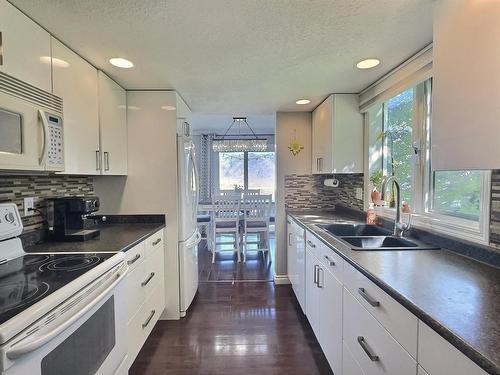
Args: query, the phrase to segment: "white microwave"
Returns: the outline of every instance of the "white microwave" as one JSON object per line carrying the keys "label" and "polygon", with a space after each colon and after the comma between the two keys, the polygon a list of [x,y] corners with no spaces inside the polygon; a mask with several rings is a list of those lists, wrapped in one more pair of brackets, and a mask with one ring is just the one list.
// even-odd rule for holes
{"label": "white microwave", "polygon": [[44,91],[1,72],[0,73],[0,170],[35,171],[50,171],[55,172],[64,171],[64,159],[63,114],[62,99],[50,93]]}

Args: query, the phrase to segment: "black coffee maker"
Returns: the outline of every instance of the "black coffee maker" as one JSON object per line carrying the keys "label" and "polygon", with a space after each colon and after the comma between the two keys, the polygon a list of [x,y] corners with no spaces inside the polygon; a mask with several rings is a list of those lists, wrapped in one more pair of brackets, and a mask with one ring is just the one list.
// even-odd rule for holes
{"label": "black coffee maker", "polygon": [[98,196],[90,197],[65,197],[51,198],[47,199],[47,217],[49,238],[58,241],[83,241],[98,237],[101,233],[96,227],[95,220],[89,217],[93,212],[98,211],[100,205]]}

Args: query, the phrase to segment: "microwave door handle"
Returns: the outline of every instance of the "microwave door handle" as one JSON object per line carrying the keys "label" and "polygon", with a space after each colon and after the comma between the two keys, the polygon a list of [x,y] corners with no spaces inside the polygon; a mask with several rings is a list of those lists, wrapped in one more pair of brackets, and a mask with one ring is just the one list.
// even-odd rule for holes
{"label": "microwave door handle", "polygon": [[39,109],[38,114],[41,120],[41,123],[43,135],[43,145],[41,154],[39,158],[39,165],[43,165],[45,161],[48,148],[48,143],[49,139],[48,135],[49,131],[49,127],[45,112],[44,111]]}
{"label": "microwave door handle", "polygon": [[91,295],[89,299],[90,301],[79,311],[52,330],[38,337],[36,336],[26,341],[23,340],[11,347],[6,353],[7,358],[14,360],[22,356],[32,352],[38,349],[50,341],[82,317],[95,306],[101,302],[112,289],[126,276],[128,268],[121,270],[122,266],[118,266],[118,269],[114,275],[114,280],[105,290],[95,297]]}

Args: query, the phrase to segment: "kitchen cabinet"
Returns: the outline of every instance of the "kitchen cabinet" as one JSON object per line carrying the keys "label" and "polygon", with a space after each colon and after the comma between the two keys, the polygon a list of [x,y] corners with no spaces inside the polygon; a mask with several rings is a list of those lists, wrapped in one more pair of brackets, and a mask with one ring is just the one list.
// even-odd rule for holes
{"label": "kitchen cabinet", "polygon": [[500,1],[443,0],[436,3],[433,32],[433,78],[431,135],[432,143],[432,168],[436,170],[462,170],[475,169],[486,170],[500,168],[500,127],[498,123],[500,116],[500,75],[498,71],[500,64],[500,22],[498,22],[500,11]]}
{"label": "kitchen cabinet", "polygon": [[486,375],[487,373],[480,368],[462,353],[423,322],[419,322],[418,329],[418,358],[420,366],[430,375],[446,375],[450,374],[459,375]]}
{"label": "kitchen cabinet", "polygon": [[99,70],[98,75],[99,109],[100,146],[99,150],[100,161],[100,170],[102,175],[127,175],[127,142],[126,91],[103,72]]}
{"label": "kitchen cabinet", "polygon": [[154,326],[165,308],[164,275],[164,238],[162,229],[134,247],[126,252],[127,260],[129,267],[129,273],[126,280],[127,284],[128,344],[128,367],[131,366]]}
{"label": "kitchen cabinet", "polygon": [[52,65],[54,94],[63,98],[64,114],[64,128],[65,174],[76,174],[95,175],[100,173],[99,128],[98,95],[98,81],[97,70],[83,59],[55,38],[52,38],[52,56],[60,62]]}
{"label": "kitchen cabinet", "polygon": [[358,363],[365,373],[376,375],[415,375],[417,370],[417,365],[415,359],[411,357],[380,323],[367,311],[347,289],[344,289],[343,297],[343,338]]}
{"label": "kitchen cabinet", "polygon": [[0,71],[5,73],[48,92],[52,92],[51,81],[51,45],[50,34],[8,2],[4,0],[0,0]]}
{"label": "kitchen cabinet", "polygon": [[328,261],[325,265],[325,251],[334,252],[313,235],[306,230],[306,316],[334,373],[340,375],[342,366],[342,284],[328,267],[334,267],[338,269],[342,267],[342,261],[335,262],[330,256]]}
{"label": "kitchen cabinet", "polygon": [[332,94],[315,109],[312,114],[312,168],[313,174],[339,173],[363,173],[363,117],[359,112],[359,102],[358,95],[354,94]]}
{"label": "kitchen cabinet", "polygon": [[306,270],[305,265],[306,261],[305,244],[305,230],[292,220],[287,217],[287,239],[288,243],[287,248],[288,253],[287,254],[288,277],[291,283],[294,292],[303,312],[305,312],[306,301],[305,300],[305,277]]}

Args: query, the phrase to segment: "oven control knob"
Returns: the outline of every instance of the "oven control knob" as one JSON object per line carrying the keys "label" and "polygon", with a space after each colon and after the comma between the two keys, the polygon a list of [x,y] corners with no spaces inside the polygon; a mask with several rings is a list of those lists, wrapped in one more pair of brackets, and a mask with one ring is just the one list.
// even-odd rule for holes
{"label": "oven control knob", "polygon": [[5,215],[5,220],[9,223],[14,223],[15,219],[14,213],[10,212]]}

